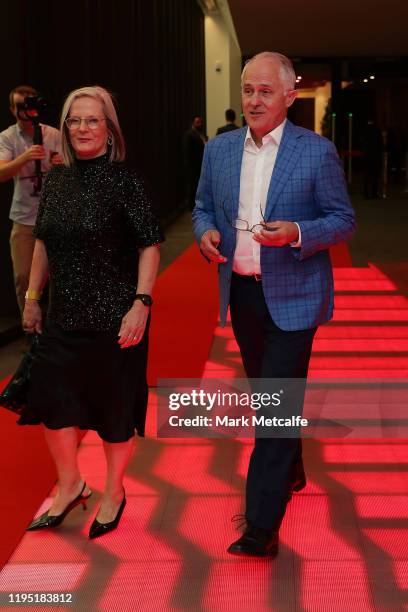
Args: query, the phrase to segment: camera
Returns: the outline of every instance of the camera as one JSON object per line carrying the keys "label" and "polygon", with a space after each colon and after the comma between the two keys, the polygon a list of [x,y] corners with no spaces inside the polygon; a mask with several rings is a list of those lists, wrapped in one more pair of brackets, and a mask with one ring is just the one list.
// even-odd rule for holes
{"label": "camera", "polygon": [[[20,120],[25,121],[31,121],[33,128],[33,144],[43,145],[42,129],[40,124],[41,116],[47,108],[48,104],[45,98],[39,94],[34,96],[26,96],[23,102],[17,103],[17,115]],[[40,193],[42,185],[42,178],[41,161],[37,159],[35,162],[35,177],[33,181],[33,189],[32,196],[36,196]]]}
{"label": "camera", "polygon": [[17,114],[20,119],[24,121],[31,121],[35,122],[46,110],[48,106],[48,102],[44,97],[40,95],[34,96],[26,96],[23,102],[17,103]]}

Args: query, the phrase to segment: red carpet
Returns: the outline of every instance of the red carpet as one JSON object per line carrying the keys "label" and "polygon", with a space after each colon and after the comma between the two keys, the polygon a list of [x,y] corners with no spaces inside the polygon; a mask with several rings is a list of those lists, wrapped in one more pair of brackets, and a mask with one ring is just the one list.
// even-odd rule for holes
{"label": "red carpet", "polygon": [[197,246],[194,244],[159,276],[154,292],[154,303],[151,326],[148,376],[149,384],[155,386],[158,378],[200,378],[211,347],[214,331],[218,321],[217,272],[216,267],[207,263],[198,250]]}
{"label": "red carpet", "polygon": [[21,427],[16,426],[17,416],[4,409],[0,409],[0,478],[2,494],[0,504],[0,523],[1,527],[0,548],[0,569],[6,561],[23,535],[26,527],[32,517],[33,513],[48,493],[56,477],[55,469],[44,440],[41,428],[33,426]]}
{"label": "red carpet", "polygon": [[342,242],[330,248],[330,254],[333,267],[338,268],[351,268],[353,264],[351,258],[347,243]]}
{"label": "red carpet", "polygon": [[[346,610],[402,610],[406,608],[408,550],[405,529],[407,513],[406,446],[403,440],[355,440],[347,439],[305,440],[308,478],[307,488],[292,498],[281,531],[281,552],[275,562],[231,558],[224,550],[236,535],[229,517],[242,511],[243,487],[252,440],[154,439],[154,410],[149,411],[148,438],[140,444],[125,480],[128,504],[119,530],[95,543],[87,541],[87,530],[97,508],[104,481],[103,457],[97,437],[90,432],[81,447],[80,462],[96,493],[88,513],[75,512],[61,529],[45,534],[27,534],[3,573],[0,588],[6,591],[71,591],[83,609],[96,606],[102,610],[204,609],[209,610],[309,610],[339,612]],[[318,330],[310,369],[312,377],[380,377],[376,364],[391,378],[408,376],[407,337],[408,301],[390,275],[371,265],[365,268],[335,267],[336,308],[334,321]],[[242,369],[230,326],[215,331],[213,350],[203,376],[240,376]]]}
{"label": "red carpet", "polygon": [[[149,384],[154,386],[158,377],[168,378],[175,377],[200,378],[210,350],[218,315],[217,292],[217,275],[215,266],[210,266],[200,254],[196,246],[192,245],[168,268],[158,278],[154,292],[155,305],[153,309],[150,336],[150,360],[148,372]],[[0,503],[0,523],[3,527],[0,542],[0,568],[4,565],[20,540],[33,514],[47,495],[56,479],[56,473],[40,427],[20,427],[15,424],[18,416],[0,407],[0,469],[2,496]],[[0,386],[5,386],[6,379]]]}

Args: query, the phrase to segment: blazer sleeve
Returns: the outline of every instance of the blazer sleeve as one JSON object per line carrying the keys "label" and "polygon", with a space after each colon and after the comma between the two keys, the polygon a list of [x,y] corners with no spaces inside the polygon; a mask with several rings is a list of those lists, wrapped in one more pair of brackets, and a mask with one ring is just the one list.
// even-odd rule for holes
{"label": "blazer sleeve", "polygon": [[202,237],[205,232],[211,229],[217,229],[212,185],[211,156],[211,145],[210,143],[205,146],[200,178],[196,195],[196,203],[192,214],[193,226],[195,237],[199,244]]}
{"label": "blazer sleeve", "polygon": [[318,211],[317,219],[298,221],[302,236],[300,248],[293,248],[293,254],[297,259],[302,260],[311,256],[317,252],[349,239],[355,231],[355,214],[349,199],[344,173],[342,166],[335,147],[330,141],[326,141],[317,171],[314,192],[314,198]]}

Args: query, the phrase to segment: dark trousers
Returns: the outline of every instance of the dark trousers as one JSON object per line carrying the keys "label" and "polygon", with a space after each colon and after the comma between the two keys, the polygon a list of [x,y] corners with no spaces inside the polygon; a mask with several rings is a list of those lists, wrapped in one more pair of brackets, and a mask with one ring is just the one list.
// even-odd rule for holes
{"label": "dark trousers", "polygon": [[[261,282],[252,277],[245,277],[233,274],[231,286],[230,303],[231,322],[235,337],[239,346],[244,367],[248,378],[289,378],[306,379],[314,336],[317,328],[295,331],[284,331],[274,323],[269,313],[264,297]],[[285,513],[288,495],[292,483],[304,473],[303,469],[301,440],[297,438],[256,438],[249,465],[246,489],[246,518],[253,525],[270,530],[278,530]]]}

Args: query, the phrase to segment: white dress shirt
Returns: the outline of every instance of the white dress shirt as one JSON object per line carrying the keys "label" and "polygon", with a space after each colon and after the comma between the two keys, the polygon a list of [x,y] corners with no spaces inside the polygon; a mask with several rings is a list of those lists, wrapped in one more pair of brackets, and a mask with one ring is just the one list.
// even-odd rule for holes
{"label": "white dress shirt", "polygon": [[[33,194],[33,176],[35,173],[35,167],[34,160],[23,165],[13,177],[14,185],[14,190],[10,214],[10,219],[15,222],[27,225],[34,226],[36,219],[39,204],[40,194]],[[0,133],[0,160],[8,162],[13,160],[24,152],[33,145],[33,140],[32,136],[28,134],[16,123]],[[52,168],[52,163],[51,159],[53,153],[59,153],[61,149],[60,134],[58,130],[50,126],[41,124],[44,149],[46,153],[46,158],[41,161],[41,170],[44,174]]]}
{"label": "white dress shirt", "polygon": [[[262,145],[259,149],[254,141],[248,128],[244,146],[240,178],[240,188],[238,218],[247,221],[250,229],[254,225],[263,223],[263,216],[265,212],[268,190],[286,119],[282,123],[262,138]],[[253,232],[237,230],[236,248],[233,261],[233,271],[242,275],[248,275],[261,274],[260,259],[260,244],[253,239]],[[300,231],[299,240],[294,246],[300,246]]]}

